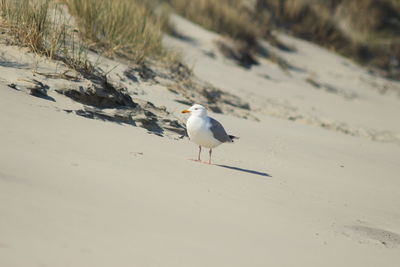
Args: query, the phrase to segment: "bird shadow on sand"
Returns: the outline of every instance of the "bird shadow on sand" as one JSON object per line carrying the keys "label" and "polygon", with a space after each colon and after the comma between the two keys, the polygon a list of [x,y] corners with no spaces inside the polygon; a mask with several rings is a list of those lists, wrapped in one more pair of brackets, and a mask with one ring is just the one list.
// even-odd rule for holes
{"label": "bird shadow on sand", "polygon": [[233,170],[239,171],[256,175],[258,175],[266,177],[273,177],[267,173],[263,172],[255,171],[256,170],[245,169],[237,167],[230,166],[226,165],[222,165],[217,164],[213,165],[216,166]]}

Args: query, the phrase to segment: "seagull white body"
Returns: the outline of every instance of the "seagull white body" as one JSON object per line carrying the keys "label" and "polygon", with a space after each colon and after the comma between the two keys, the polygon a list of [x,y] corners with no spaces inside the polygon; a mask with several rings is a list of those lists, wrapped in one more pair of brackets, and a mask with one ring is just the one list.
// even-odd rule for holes
{"label": "seagull white body", "polygon": [[182,111],[182,113],[189,113],[191,114],[187,121],[187,132],[189,137],[191,141],[199,145],[199,150],[198,161],[200,161],[201,147],[209,148],[209,163],[211,163],[211,159],[212,149],[223,143],[228,142],[233,142],[234,137],[228,135],[222,125],[217,121],[211,117],[207,116],[207,111],[202,105],[196,104],[190,108]]}
{"label": "seagull white body", "polygon": [[186,126],[187,126],[187,132],[189,137],[191,141],[199,145],[200,146],[208,148],[213,148],[223,143],[213,137],[213,135],[210,129],[210,121],[209,117],[205,117],[195,116],[193,115],[188,118]]}

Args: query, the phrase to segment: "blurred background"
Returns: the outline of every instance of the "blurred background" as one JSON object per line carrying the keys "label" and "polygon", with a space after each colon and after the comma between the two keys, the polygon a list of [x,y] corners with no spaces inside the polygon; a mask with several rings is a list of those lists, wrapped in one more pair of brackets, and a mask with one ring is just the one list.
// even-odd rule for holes
{"label": "blurred background", "polygon": [[336,0],[221,0],[217,1],[205,0],[186,1],[182,0],[168,0],[173,9],[182,15],[208,28],[245,42],[250,48],[254,48],[257,38],[265,38],[274,43],[273,30],[284,31],[293,35],[318,44],[352,59],[359,63],[373,68],[389,78],[400,79],[400,1],[394,0],[354,0],[350,1]]}

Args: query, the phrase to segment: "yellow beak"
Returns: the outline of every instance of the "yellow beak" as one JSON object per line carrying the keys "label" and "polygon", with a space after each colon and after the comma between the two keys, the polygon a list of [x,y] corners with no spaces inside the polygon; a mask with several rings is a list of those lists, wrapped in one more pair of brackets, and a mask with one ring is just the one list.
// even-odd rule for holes
{"label": "yellow beak", "polygon": [[190,111],[186,109],[182,111],[180,112],[182,113],[190,113]]}

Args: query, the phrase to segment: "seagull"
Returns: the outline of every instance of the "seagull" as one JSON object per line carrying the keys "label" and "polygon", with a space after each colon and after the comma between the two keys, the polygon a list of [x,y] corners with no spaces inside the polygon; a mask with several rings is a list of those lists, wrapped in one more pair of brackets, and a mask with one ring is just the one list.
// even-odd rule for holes
{"label": "seagull", "polygon": [[209,164],[211,164],[211,159],[212,149],[218,146],[223,143],[229,143],[233,142],[233,140],[239,138],[234,136],[227,134],[223,126],[216,120],[208,116],[207,115],[207,111],[205,107],[199,104],[195,104],[188,109],[183,110],[181,113],[190,113],[190,117],[188,119],[186,124],[187,128],[187,132],[190,140],[199,146],[198,161],[201,161],[200,156],[202,147],[209,148]]}

